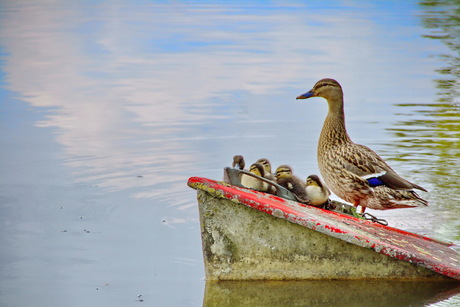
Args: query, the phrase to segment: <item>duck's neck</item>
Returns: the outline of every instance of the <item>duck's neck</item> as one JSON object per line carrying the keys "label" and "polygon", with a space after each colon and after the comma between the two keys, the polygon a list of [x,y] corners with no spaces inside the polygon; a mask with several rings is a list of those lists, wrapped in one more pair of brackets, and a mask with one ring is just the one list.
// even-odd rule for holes
{"label": "duck's neck", "polygon": [[318,151],[327,151],[330,147],[339,146],[351,142],[346,130],[345,123],[345,118],[343,104],[343,98],[340,98],[340,100],[332,102],[328,101],[329,109],[328,113],[324,122],[319,141]]}

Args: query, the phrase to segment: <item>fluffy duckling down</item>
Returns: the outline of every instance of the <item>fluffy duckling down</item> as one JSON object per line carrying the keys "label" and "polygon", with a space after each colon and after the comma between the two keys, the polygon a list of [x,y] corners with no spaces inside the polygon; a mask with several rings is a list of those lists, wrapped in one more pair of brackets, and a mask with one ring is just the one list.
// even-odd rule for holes
{"label": "fluffy duckling down", "polygon": [[288,165],[280,165],[276,170],[275,174],[276,182],[281,186],[285,188],[291,192],[297,197],[299,201],[305,203],[309,203],[309,201],[304,182],[293,174],[292,168]]}

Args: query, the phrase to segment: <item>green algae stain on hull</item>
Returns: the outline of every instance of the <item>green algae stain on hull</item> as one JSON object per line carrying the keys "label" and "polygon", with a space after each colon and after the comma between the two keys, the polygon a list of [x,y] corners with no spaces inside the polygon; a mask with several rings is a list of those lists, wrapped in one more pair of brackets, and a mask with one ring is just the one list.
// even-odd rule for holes
{"label": "green algae stain on hull", "polygon": [[198,198],[206,277],[209,280],[279,280],[328,279],[407,279],[412,280],[421,279],[440,280],[446,277],[422,267],[378,253],[370,249],[358,246],[288,221],[284,220],[220,197],[215,197],[204,191],[198,189]]}

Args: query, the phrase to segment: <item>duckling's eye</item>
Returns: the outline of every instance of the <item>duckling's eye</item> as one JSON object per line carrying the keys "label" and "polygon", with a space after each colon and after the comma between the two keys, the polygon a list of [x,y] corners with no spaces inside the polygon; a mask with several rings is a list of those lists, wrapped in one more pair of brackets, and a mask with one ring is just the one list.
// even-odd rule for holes
{"label": "duckling's eye", "polygon": [[268,161],[264,160],[265,161],[261,161],[261,164],[265,165],[264,166],[268,165]]}
{"label": "duckling's eye", "polygon": [[280,176],[282,174],[290,173],[289,170],[284,169],[280,169],[282,170],[278,170],[276,173],[276,176]]}

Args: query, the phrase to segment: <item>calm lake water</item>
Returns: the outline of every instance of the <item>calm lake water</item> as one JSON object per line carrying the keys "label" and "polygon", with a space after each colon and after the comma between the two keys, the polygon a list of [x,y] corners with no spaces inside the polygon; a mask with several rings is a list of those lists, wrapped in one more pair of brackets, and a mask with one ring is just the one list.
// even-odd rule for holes
{"label": "calm lake water", "polygon": [[460,244],[460,85],[458,1],[237,1],[227,2],[191,1],[41,1],[25,0],[0,3],[0,247],[0,306],[137,306],[142,303],[152,306],[369,306],[451,306],[460,304],[460,292],[443,285],[406,283],[314,282],[205,284],[196,195],[185,183],[191,175],[221,180],[223,167],[230,165],[233,154],[244,154],[248,163],[267,156],[274,166],[289,163],[300,177],[319,172],[316,165],[316,145],[327,108],[322,98],[296,102],[295,97],[311,88],[316,81],[327,76],[337,79],[344,87],[347,124],[352,139],[377,151],[400,174],[430,191],[421,195],[431,202],[428,208],[368,211],[387,220],[392,226]]}

